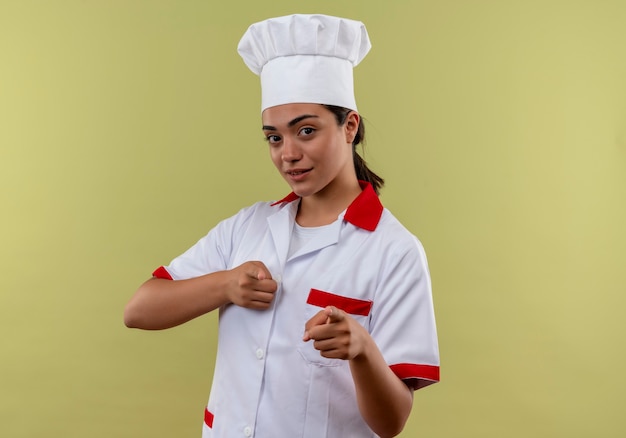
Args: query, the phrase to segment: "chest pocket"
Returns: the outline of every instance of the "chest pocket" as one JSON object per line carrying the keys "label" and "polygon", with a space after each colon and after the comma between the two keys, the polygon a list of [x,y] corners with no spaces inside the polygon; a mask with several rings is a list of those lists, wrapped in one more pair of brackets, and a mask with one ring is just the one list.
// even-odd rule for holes
{"label": "chest pocket", "polygon": [[[372,301],[359,299],[323,291],[316,289],[311,289],[308,296],[305,306],[305,321],[307,321],[324,308],[328,306],[333,306],[347,313],[369,331],[369,316],[373,303]],[[301,343],[298,349],[300,353],[306,362],[322,366],[337,366],[341,365],[343,361],[339,359],[331,359],[321,356],[320,352],[313,347],[313,341]]]}

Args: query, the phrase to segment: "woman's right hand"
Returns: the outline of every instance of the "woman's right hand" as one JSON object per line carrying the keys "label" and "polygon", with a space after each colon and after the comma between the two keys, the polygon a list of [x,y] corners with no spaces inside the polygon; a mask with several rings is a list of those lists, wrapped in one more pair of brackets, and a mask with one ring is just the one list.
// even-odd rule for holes
{"label": "woman's right hand", "polygon": [[212,311],[223,305],[230,303],[246,308],[264,310],[270,307],[278,286],[265,265],[258,261],[249,261],[231,270],[220,271],[184,280],[172,280],[153,277],[142,284],[126,306],[124,314],[125,324],[129,327],[154,330],[170,328]]}
{"label": "woman's right hand", "polygon": [[270,307],[278,287],[277,282],[272,278],[271,274],[265,265],[259,261],[248,261],[237,267],[228,271],[229,279],[226,293],[229,301],[236,305],[247,308],[261,310],[265,310]]}

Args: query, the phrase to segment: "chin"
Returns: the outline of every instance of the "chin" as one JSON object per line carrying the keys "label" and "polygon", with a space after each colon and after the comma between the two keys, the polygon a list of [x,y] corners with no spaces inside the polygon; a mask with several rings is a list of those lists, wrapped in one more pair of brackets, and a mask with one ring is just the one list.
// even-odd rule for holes
{"label": "chin", "polygon": [[298,196],[302,198],[309,196],[315,193],[315,191],[310,188],[297,185],[293,185],[295,186],[291,186],[291,190]]}
{"label": "chin", "polygon": [[302,198],[309,196],[312,193],[310,193],[306,190],[299,190],[296,188],[292,188],[292,191],[298,196]]}
{"label": "chin", "polygon": [[313,181],[304,181],[299,183],[295,183],[291,181],[286,180],[292,191],[298,196],[302,198],[314,195],[323,190],[325,186],[320,186],[318,182],[317,184]]}

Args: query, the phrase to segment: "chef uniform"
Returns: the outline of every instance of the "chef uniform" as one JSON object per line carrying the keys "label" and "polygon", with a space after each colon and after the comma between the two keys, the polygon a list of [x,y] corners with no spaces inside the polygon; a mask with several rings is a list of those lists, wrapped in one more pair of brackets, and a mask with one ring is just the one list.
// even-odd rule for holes
{"label": "chef uniform", "polygon": [[[348,360],[323,358],[312,343],[302,341],[305,323],[325,306],[334,306],[346,312],[369,332],[393,372],[414,390],[439,381],[439,356],[428,266],[422,244],[382,205],[370,183],[360,182],[363,191],[333,223],[322,227],[302,228],[295,221],[300,199],[294,192],[278,202],[258,202],[220,223],[186,252],[153,273],[155,277],[180,280],[234,268],[248,261],[262,261],[279,287],[268,310],[254,310],[229,304],[219,308],[219,340],[211,395],[204,415],[203,438],[257,437],[262,438],[357,438],[376,437],[360,415]],[[285,103],[300,102],[333,104],[356,110],[352,88],[352,69],[370,49],[369,39],[362,22],[320,15],[294,15],[267,20],[251,26],[240,42],[239,51],[250,68],[262,76],[262,109]]]}

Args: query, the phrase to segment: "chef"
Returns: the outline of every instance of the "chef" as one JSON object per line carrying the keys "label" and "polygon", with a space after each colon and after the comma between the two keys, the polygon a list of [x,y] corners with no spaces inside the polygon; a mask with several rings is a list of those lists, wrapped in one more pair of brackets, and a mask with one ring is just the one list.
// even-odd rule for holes
{"label": "chef", "polygon": [[439,354],[428,265],[422,245],[381,203],[377,195],[384,180],[370,170],[355,149],[364,139],[364,124],[355,104],[352,70],[367,54],[371,46],[365,26],[359,21],[323,15],[294,15],[269,19],[249,26],[237,48],[247,66],[261,78],[261,126],[268,145],[271,161],[290,187],[290,194],[275,202],[259,202],[220,222],[186,252],[154,271],[153,277],[141,285],[125,309],[125,322],[130,328],[167,329],[217,309],[219,313],[218,349],[212,387],[204,417],[203,438],[257,437],[262,438],[298,437],[333,438],[396,436],[402,429],[411,411],[414,391],[439,381]]}

